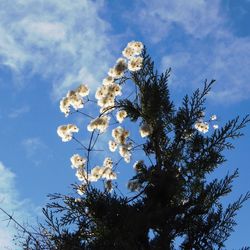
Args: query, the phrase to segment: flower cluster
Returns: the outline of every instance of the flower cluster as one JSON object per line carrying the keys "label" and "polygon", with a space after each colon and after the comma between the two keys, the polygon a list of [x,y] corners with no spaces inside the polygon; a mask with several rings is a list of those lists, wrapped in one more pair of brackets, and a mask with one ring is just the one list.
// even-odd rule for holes
{"label": "flower cluster", "polygon": [[143,58],[140,56],[139,56],[142,52],[144,45],[140,42],[133,41],[128,43],[126,48],[124,49],[122,53],[125,58],[129,59],[128,64],[128,69],[133,72],[136,71],[140,70],[142,66]]}
{"label": "flower cluster", "polygon": [[81,168],[85,167],[86,162],[86,158],[81,157],[79,154],[74,154],[70,159],[72,164],[71,167],[74,168],[79,169],[77,168],[83,167]]}
{"label": "flower cluster", "polygon": [[[115,99],[122,94],[122,89],[121,85],[124,79],[126,80],[125,73],[128,71],[135,72],[141,69],[143,64],[143,57],[141,56],[144,46],[141,42],[133,41],[128,43],[122,54],[123,57],[118,58],[114,66],[110,68],[107,74],[107,77],[103,79],[101,86],[97,88],[95,95],[97,100],[97,104],[100,108],[100,115],[96,118],[91,120],[86,129],[91,132],[98,129],[100,133],[104,133],[107,129],[109,125],[111,117],[108,113],[115,109]],[[76,176],[81,183],[77,189],[78,194],[83,195],[85,192],[90,182],[95,182],[102,178],[105,180],[105,188],[110,191],[112,190],[112,180],[116,179],[117,176],[113,169],[113,162],[111,158],[107,157],[104,161],[102,166],[96,166],[89,169],[87,159],[75,153],[70,159],[72,168],[76,170]],[[84,97],[89,96],[89,88],[83,84],[77,88],[68,92],[66,96],[61,99],[60,104],[60,109],[65,115],[66,118],[71,112],[71,107],[76,110],[83,108],[85,102]],[[110,151],[115,152],[118,147],[119,153],[124,159],[129,164],[131,157],[132,143],[127,141],[130,132],[119,126],[111,131],[113,139],[109,141],[109,147]],[[57,130],[58,134],[64,142],[70,141],[73,137],[73,133],[79,132],[79,128],[73,124],[59,126]],[[121,124],[127,116],[127,112],[121,109],[116,114],[116,120]],[[143,124],[140,130],[142,137],[146,136],[152,133],[151,127],[145,124]]]}
{"label": "flower cluster", "polygon": [[67,124],[69,125],[62,125],[57,128],[57,133],[60,138],[61,136],[61,138],[63,142],[67,142],[71,140],[73,136],[73,133],[77,133],[79,130],[79,129],[76,125],[72,124]]}
{"label": "flower cluster", "polygon": [[117,177],[116,173],[112,170],[113,166],[113,162],[111,158],[107,157],[105,159],[102,167],[98,166],[94,167],[89,174],[85,169],[86,159],[77,154],[74,154],[71,158],[72,168],[76,168],[76,176],[81,183],[83,184],[79,185],[77,190],[78,194],[83,195],[86,190],[88,181],[89,182],[95,182],[99,180],[101,178],[106,179],[106,182],[110,182],[106,184],[107,188],[107,189],[111,190],[112,186],[111,180],[117,179]]}
{"label": "flower cluster", "polygon": [[107,111],[112,111],[115,104],[115,100],[116,96],[121,95],[121,86],[113,82],[110,82],[110,84],[103,85],[97,89],[95,96],[95,97],[98,101],[97,104],[101,107],[100,112],[103,113],[104,111],[109,112]]}
{"label": "flower cluster", "polygon": [[70,111],[70,106],[71,106],[76,110],[83,108],[84,100],[83,102],[83,97],[87,96],[89,93],[89,89],[86,85],[82,84],[76,89],[71,91],[69,91],[66,96],[67,97],[62,98],[62,99],[60,102],[60,111],[64,113],[66,117],[69,115]]}
{"label": "flower cluster", "polygon": [[139,132],[140,132],[141,137],[145,137],[150,135],[151,133],[152,135],[153,130],[151,126],[148,124],[144,122],[140,128]]}
{"label": "flower cluster", "polygon": [[[203,121],[203,119],[198,120],[194,125],[195,129],[197,129],[199,132],[206,133],[209,131],[209,122],[213,122],[217,120],[217,116],[215,115],[213,115],[209,118],[211,119],[207,122]],[[213,124],[213,128],[216,129],[218,129],[219,125],[218,127],[218,124]],[[205,115],[203,112],[202,116],[204,117]]]}
{"label": "flower cluster", "polygon": [[126,140],[129,135],[129,131],[128,131],[123,128],[119,126],[118,127],[112,130],[112,136],[114,139],[114,141],[110,140],[109,143],[109,148],[111,152],[114,152],[117,148],[119,145],[119,154],[124,158],[125,162],[129,163],[130,162],[131,154],[130,149],[131,151],[132,146],[130,142],[126,142]]}
{"label": "flower cluster", "polygon": [[199,121],[197,122],[196,122],[194,126],[196,130],[197,129],[199,132],[206,133],[209,131],[209,124],[207,122]]}
{"label": "flower cluster", "polygon": [[123,123],[122,122],[127,116],[127,112],[124,110],[120,110],[122,111],[118,111],[116,115],[116,118],[119,123]]}
{"label": "flower cluster", "polygon": [[98,129],[101,133],[105,132],[108,127],[110,119],[110,117],[106,115],[104,116],[102,116],[95,119],[90,122],[90,123],[87,127],[88,131],[92,132],[93,131],[96,129]]}

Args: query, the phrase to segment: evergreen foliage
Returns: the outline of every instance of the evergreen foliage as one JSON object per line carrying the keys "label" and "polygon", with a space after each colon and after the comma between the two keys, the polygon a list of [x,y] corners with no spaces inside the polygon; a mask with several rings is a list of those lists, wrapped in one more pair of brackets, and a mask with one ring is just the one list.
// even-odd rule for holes
{"label": "evergreen foliage", "polygon": [[[233,180],[238,176],[238,170],[226,175],[223,179],[215,179],[209,182],[207,177],[226,160],[223,153],[227,149],[233,149],[232,140],[243,135],[241,131],[249,121],[249,115],[242,119],[238,117],[230,121],[220,128],[203,135],[195,129],[194,124],[204,116],[206,96],[210,91],[214,81],[205,81],[203,89],[197,90],[190,96],[184,96],[181,107],[176,107],[170,98],[168,83],[170,68],[164,74],[158,74],[150,57],[144,49],[143,56],[144,60],[142,69],[136,72],[131,73],[131,79],[135,86],[135,99],[130,98],[117,101],[116,106],[125,110],[132,122],[146,123],[152,128],[152,132],[147,138],[143,146],[143,151],[150,164],[142,163],[130,182],[130,187],[133,191],[133,197],[120,196],[116,188],[111,193],[105,190],[101,191],[90,184],[81,199],[76,199],[75,196],[58,194],[50,195],[51,201],[43,210],[46,220],[34,233],[36,240],[28,235],[22,249],[50,249],[70,250],[95,249],[110,250],[185,249],[224,249],[225,243],[236,225],[235,218],[237,211],[241,208],[243,203],[250,198],[250,193],[248,192],[233,203],[224,208],[220,200],[232,191]],[[181,241],[177,247],[175,243],[177,238]]]}

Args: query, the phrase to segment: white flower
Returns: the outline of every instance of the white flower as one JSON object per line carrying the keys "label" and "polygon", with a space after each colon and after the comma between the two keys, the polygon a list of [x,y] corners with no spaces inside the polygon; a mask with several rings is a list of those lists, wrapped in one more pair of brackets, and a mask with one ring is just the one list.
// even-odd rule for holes
{"label": "white flower", "polygon": [[144,46],[142,42],[136,41],[132,41],[128,43],[127,47],[131,48],[135,51],[135,55],[137,55],[141,54],[142,51]]}
{"label": "white flower", "polygon": [[82,97],[87,96],[89,93],[89,89],[86,85],[82,84],[76,89],[76,92]]}
{"label": "white flower", "polygon": [[143,58],[139,56],[140,57],[135,57],[131,58],[131,59],[128,63],[128,69],[133,72],[140,70],[142,66]]}
{"label": "white flower", "polygon": [[152,127],[146,123],[142,123],[144,124],[140,127],[139,133],[140,132],[141,137],[145,137],[150,135],[152,132]]}
{"label": "white flower", "polygon": [[103,173],[102,177],[108,180],[112,180],[117,179],[117,176],[115,172],[110,169],[112,168],[106,167],[103,168]]}
{"label": "white flower", "polygon": [[114,83],[114,78],[111,76],[107,76],[104,80],[103,78],[102,84],[104,85],[108,85]]}
{"label": "white flower", "polygon": [[123,128],[119,126],[118,127],[112,130],[112,135],[116,143],[120,144],[124,144],[126,143],[126,139],[129,135],[129,131],[128,131]]}
{"label": "white flower", "polygon": [[196,130],[197,129],[199,132],[206,133],[207,133],[209,129],[209,124],[206,122],[199,121],[197,122],[196,122],[194,126]]}
{"label": "white flower", "polygon": [[79,131],[79,129],[76,125],[72,124],[67,124],[69,125],[62,125],[57,128],[57,133],[60,138],[61,136],[62,141],[65,142],[69,141],[71,140],[73,136],[72,133],[75,133]]}
{"label": "white flower", "polygon": [[117,146],[118,144],[117,143],[111,140],[109,142],[109,149],[111,152],[115,152],[116,148],[117,150]]}
{"label": "white flower", "polygon": [[113,162],[111,158],[109,157],[107,157],[104,159],[103,166],[106,167],[112,168],[113,166]]}
{"label": "white flower", "polygon": [[98,166],[94,167],[91,171],[91,175],[89,177],[89,181],[94,182],[98,180],[102,177],[103,173],[103,170],[105,170],[101,167]]}
{"label": "white flower", "polygon": [[91,121],[87,128],[90,132],[94,130],[94,129],[98,129],[101,133],[105,132],[108,127],[110,118],[109,116],[102,116],[100,117],[99,117]]}
{"label": "white flower", "polygon": [[120,58],[116,61],[115,70],[119,72],[124,72],[127,68],[127,63],[125,59],[124,58]]}
{"label": "white flower", "polygon": [[128,58],[129,59],[137,55],[140,55],[142,51],[144,46],[143,45],[141,42],[133,41],[131,42],[129,42],[126,47],[123,51],[122,53],[124,57]]}
{"label": "white flower", "polygon": [[62,111],[65,115],[66,118],[69,114],[70,112],[70,102],[68,98],[66,97],[64,98],[60,101],[60,107],[61,113]]}
{"label": "white flower", "polygon": [[79,154],[74,154],[70,159],[72,164],[72,168],[74,168],[83,167],[86,162],[86,158],[81,157]]}
{"label": "white flower", "polygon": [[68,123],[67,128],[70,133],[72,133],[75,132],[73,133],[79,132],[79,128],[74,124],[69,124]]}
{"label": "white flower", "polygon": [[213,127],[214,129],[218,129],[220,127],[216,124],[214,124]]}
{"label": "white flower", "polygon": [[127,112],[124,110],[122,110],[118,112],[117,111],[116,118],[119,123],[123,123],[122,122],[127,115]]}
{"label": "white flower", "polygon": [[83,167],[78,167],[80,168],[77,168],[76,174],[75,174],[79,181],[81,181],[86,182],[86,181],[88,177],[88,175],[86,171]]}
{"label": "white flower", "polygon": [[128,58],[129,59],[133,57],[134,57],[135,53],[135,50],[134,49],[130,47],[126,47],[123,51],[122,53],[124,57]]}
{"label": "white flower", "polygon": [[217,120],[217,116],[216,115],[212,115],[210,119],[213,120],[211,121]]}
{"label": "white flower", "polygon": [[79,109],[83,107],[83,101],[82,99],[76,91],[70,91],[66,94],[68,95],[66,96],[69,101],[70,105],[72,105],[75,110]]}
{"label": "white flower", "polygon": [[124,144],[126,145],[121,145],[119,148],[119,154],[123,157],[125,162],[129,163],[131,158],[131,154],[130,150],[131,148],[129,144]]}

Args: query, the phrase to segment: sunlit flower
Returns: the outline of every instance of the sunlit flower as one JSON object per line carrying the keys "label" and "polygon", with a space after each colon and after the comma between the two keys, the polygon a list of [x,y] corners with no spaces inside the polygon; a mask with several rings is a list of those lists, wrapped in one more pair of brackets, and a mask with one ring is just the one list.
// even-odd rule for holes
{"label": "sunlit flower", "polygon": [[111,76],[107,76],[104,80],[103,78],[102,84],[103,82],[103,85],[108,85],[114,83],[114,78]]}
{"label": "sunlit flower", "polygon": [[216,124],[214,124],[213,127],[214,129],[218,129],[220,127]]}
{"label": "sunlit flower", "polygon": [[76,92],[82,97],[87,96],[89,93],[89,89],[86,85],[82,84],[76,89]]}
{"label": "sunlit flower", "polygon": [[112,136],[114,139],[116,143],[121,144],[125,144],[126,140],[126,139],[129,135],[129,131],[119,126],[118,127],[112,130]]}
{"label": "sunlit flower", "polygon": [[79,181],[81,181],[86,182],[88,178],[88,175],[86,171],[83,167],[78,167],[76,173],[77,174],[75,174]]}
{"label": "sunlit flower", "polygon": [[131,59],[128,63],[128,69],[133,72],[140,70],[142,67],[143,58],[139,56],[137,57],[135,57],[131,58]]}
{"label": "sunlit flower", "polygon": [[119,58],[116,63],[115,68],[116,71],[120,72],[124,72],[127,68],[127,63],[125,59],[123,58]]}
{"label": "sunlit flower", "polygon": [[198,121],[200,122],[196,122],[194,126],[196,130],[197,129],[199,132],[206,133],[207,133],[209,129],[209,124],[206,122]]}
{"label": "sunlit flower", "polygon": [[66,125],[62,125],[57,128],[57,133],[60,138],[61,136],[62,141],[65,142],[69,141],[71,140],[73,136],[72,134],[78,132],[79,130],[77,126],[73,124],[70,124]]}
{"label": "sunlit flower", "polygon": [[91,175],[89,177],[89,181],[91,181],[91,182],[99,180],[102,176],[103,174],[103,168],[98,166],[94,167],[91,171]]}
{"label": "sunlit flower", "polygon": [[117,176],[115,172],[113,171],[112,170],[110,167],[104,167],[103,170],[102,177],[108,180],[112,180],[117,179]]}
{"label": "sunlit flower", "polygon": [[115,151],[117,148],[118,144],[115,142],[111,140],[109,142],[109,149],[111,152],[115,152]]}
{"label": "sunlit flower", "polygon": [[94,129],[98,129],[101,133],[105,132],[108,127],[109,123],[110,117],[105,115],[106,116],[102,116],[95,119],[91,121],[87,128],[90,132],[94,130]]}
{"label": "sunlit flower", "polygon": [[66,118],[69,114],[70,112],[70,103],[69,98],[66,97],[64,98],[60,101],[60,107],[61,113],[62,111],[65,115]]}
{"label": "sunlit flower", "polygon": [[122,122],[127,115],[127,112],[124,110],[120,110],[122,111],[118,111],[116,115],[116,118],[119,123],[123,123]]}
{"label": "sunlit flower", "polygon": [[103,166],[106,167],[112,168],[113,166],[113,162],[111,158],[109,157],[107,157],[104,159]]}
{"label": "sunlit flower", "polygon": [[134,49],[130,47],[126,47],[123,51],[122,53],[124,57],[126,57],[128,59],[132,58],[132,56],[133,58],[135,54],[135,50]]}
{"label": "sunlit flower", "polygon": [[141,137],[145,137],[150,135],[151,134],[153,129],[152,128],[150,125],[144,122],[140,128],[139,132],[140,132]]}
{"label": "sunlit flower", "polygon": [[213,121],[217,120],[217,116],[216,115],[212,115],[210,119]]}
{"label": "sunlit flower", "polygon": [[72,164],[72,168],[77,168],[82,166],[83,167],[86,162],[86,158],[81,157],[79,154],[74,154],[70,159]]}
{"label": "sunlit flower", "polygon": [[135,54],[133,55],[137,55],[141,54],[144,46],[142,42],[136,41],[132,41],[128,43],[127,47],[132,48],[135,52]]}
{"label": "sunlit flower", "polygon": [[124,57],[128,58],[129,59],[137,55],[140,55],[142,51],[144,46],[143,45],[141,42],[133,41],[131,42],[129,42],[126,47],[123,51],[122,53]]}

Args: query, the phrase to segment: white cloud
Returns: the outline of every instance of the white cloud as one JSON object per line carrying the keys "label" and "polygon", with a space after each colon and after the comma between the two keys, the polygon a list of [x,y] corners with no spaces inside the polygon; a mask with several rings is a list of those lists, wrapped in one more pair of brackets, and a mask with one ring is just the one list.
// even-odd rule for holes
{"label": "white cloud", "polygon": [[223,37],[212,44],[210,48],[208,46],[201,43],[197,43],[187,48],[182,48],[181,51],[167,55],[162,58],[162,69],[171,66],[173,70],[173,82],[180,89],[189,85],[197,87],[198,86],[202,86],[204,79],[216,79],[217,82],[213,92],[211,93],[211,97],[214,101],[224,103],[231,103],[250,98],[250,86],[248,81],[249,77],[250,57],[250,38],[237,38],[230,35],[226,37]]}
{"label": "white cloud", "polygon": [[138,5],[134,13],[132,13],[137,15],[136,22],[140,24],[142,29],[146,35],[150,34],[149,39],[154,42],[159,42],[163,38],[170,34],[173,28],[176,28],[176,26],[183,29],[186,33],[191,35],[197,38],[201,38],[206,36],[212,32],[216,32],[219,26],[223,25],[223,21],[221,13],[219,14],[220,0],[212,0],[208,1],[204,0],[176,0],[164,1],[158,0],[150,1],[142,0]]}
{"label": "white cloud", "polygon": [[43,143],[41,139],[37,137],[32,137],[34,138],[27,138],[22,141],[22,144],[26,153],[26,156],[29,158],[33,157],[41,151],[43,151],[47,149],[47,146]]}
{"label": "white cloud", "polygon": [[8,115],[9,118],[17,118],[23,115],[24,114],[29,112],[30,111],[30,107],[25,105],[26,106],[24,106],[14,109],[11,110]]}
{"label": "white cloud", "polygon": [[[18,190],[15,184],[15,174],[11,170],[4,166],[4,164],[0,161],[0,207],[10,214],[14,218],[21,224],[24,222],[26,223],[28,218],[31,219],[31,212],[34,207],[28,200],[21,200],[19,196]],[[0,243],[1,249],[12,249],[10,250],[21,249],[14,245],[13,236],[17,233],[16,228],[13,222],[9,223],[8,218],[1,210],[0,212]]]}
{"label": "white cloud", "polygon": [[108,34],[110,25],[100,18],[99,13],[104,6],[103,0],[96,1],[78,0],[73,1],[67,0],[39,0],[35,1],[25,0],[17,0],[14,5],[11,1],[5,1],[0,3],[0,16],[1,20],[0,29],[0,63],[7,65],[24,76],[27,68],[29,70],[28,74],[37,73],[43,77],[48,77],[53,84],[53,91],[52,96],[57,98],[65,93],[71,86],[83,81],[91,85],[95,85],[99,82],[101,77],[105,77],[104,73],[107,69],[111,55],[109,47],[111,41]]}
{"label": "white cloud", "polygon": [[202,86],[203,79],[217,79],[217,85],[212,93],[211,97],[216,101],[226,103],[237,102],[249,98],[250,94],[249,76],[250,56],[250,37],[238,37],[229,28],[228,21],[230,20],[229,13],[224,11],[221,0],[213,0],[209,1],[201,0],[193,0],[189,1],[181,0],[159,1],[161,0],[151,1],[144,0],[143,5],[139,3],[135,11],[138,15],[137,22],[145,33],[146,37],[153,42],[157,43],[161,46],[160,42],[164,40],[168,52],[162,58],[161,66],[163,70],[167,67],[172,67],[173,73],[173,77],[171,83],[178,86],[178,91],[189,86]]}

